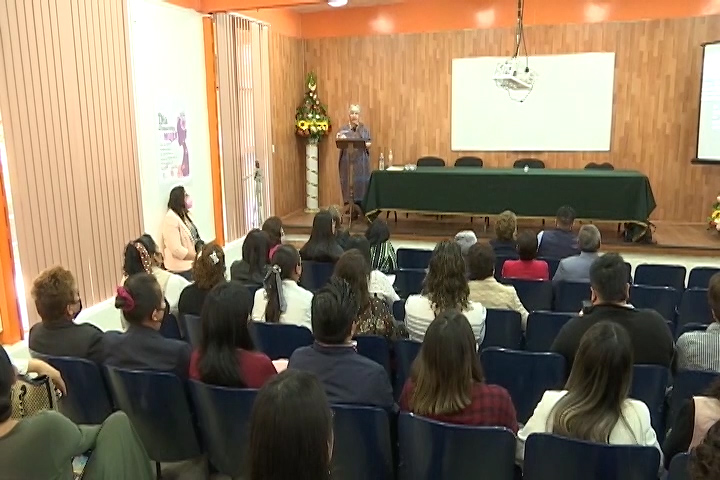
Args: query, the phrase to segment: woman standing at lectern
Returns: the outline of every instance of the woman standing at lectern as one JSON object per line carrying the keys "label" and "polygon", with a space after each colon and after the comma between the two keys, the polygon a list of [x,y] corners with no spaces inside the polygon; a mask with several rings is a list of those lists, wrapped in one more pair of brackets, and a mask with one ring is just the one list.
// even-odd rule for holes
{"label": "woman standing at lectern", "polygon": [[340,135],[344,134],[349,138],[360,138],[364,140],[366,148],[358,154],[352,155],[346,150],[340,150],[339,167],[340,179],[344,203],[349,204],[351,202],[349,185],[350,181],[350,165],[352,165],[354,181],[352,194],[354,198],[354,202],[362,207],[362,202],[366,193],[371,173],[370,163],[369,148],[371,145],[371,139],[369,130],[364,124],[360,122],[360,105],[351,105],[349,111],[349,122],[346,126],[342,127]]}

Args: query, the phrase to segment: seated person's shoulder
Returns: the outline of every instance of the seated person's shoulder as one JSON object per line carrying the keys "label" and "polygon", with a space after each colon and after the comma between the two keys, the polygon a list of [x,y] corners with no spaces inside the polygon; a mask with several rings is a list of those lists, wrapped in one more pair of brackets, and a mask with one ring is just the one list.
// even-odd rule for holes
{"label": "seated person's shoulder", "polygon": [[289,367],[301,364],[314,357],[316,352],[314,350],[311,346],[305,346],[296,349],[290,357],[289,362]]}

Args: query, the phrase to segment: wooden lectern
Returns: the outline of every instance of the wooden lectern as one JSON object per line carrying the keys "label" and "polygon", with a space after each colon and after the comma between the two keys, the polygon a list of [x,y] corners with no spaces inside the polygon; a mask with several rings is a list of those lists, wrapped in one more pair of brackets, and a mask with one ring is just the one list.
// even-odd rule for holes
{"label": "wooden lectern", "polygon": [[349,201],[343,213],[349,215],[348,229],[350,230],[352,226],[353,215],[357,211],[359,218],[363,216],[362,209],[354,202],[354,161],[367,149],[365,139],[354,137],[345,137],[341,136],[336,138],[336,144],[337,148],[343,151],[347,151],[348,157],[348,178],[346,179],[348,183],[348,199],[342,199]]}

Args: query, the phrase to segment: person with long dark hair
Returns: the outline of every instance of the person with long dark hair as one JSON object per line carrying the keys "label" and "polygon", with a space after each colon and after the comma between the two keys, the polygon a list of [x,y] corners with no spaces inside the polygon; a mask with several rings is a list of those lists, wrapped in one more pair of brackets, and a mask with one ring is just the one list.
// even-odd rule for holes
{"label": "person with long dark hair", "polygon": [[398,268],[396,252],[390,240],[390,233],[387,222],[378,216],[366,230],[365,235],[370,244],[371,262],[371,266],[373,270],[378,270],[386,274],[392,273]]}
{"label": "person with long dark hair", "polygon": [[261,230],[267,234],[268,239],[269,251],[268,260],[270,260],[275,250],[282,244],[284,236],[284,232],[282,220],[278,216],[273,216],[266,219],[263,224]]}
{"label": "person with long dark hair", "polygon": [[274,377],[261,388],[254,403],[250,417],[249,436],[249,480],[330,480],[331,457],[333,448],[333,417],[326,396],[320,383],[314,375],[296,370],[287,370]]}
{"label": "person with long dark hair", "polygon": [[[376,269],[371,269],[368,279],[368,290],[371,296],[380,298],[392,308],[394,302],[399,301],[400,297],[393,287],[393,279]],[[364,258],[368,266],[371,264],[370,244],[365,236],[356,235],[350,238],[348,245],[348,249],[354,249],[359,251]]]}
{"label": "person with long dark hair", "polygon": [[720,422],[716,422],[709,429],[703,441],[691,452],[688,464],[689,480],[716,480],[720,469]]}
{"label": "person with long dark hair", "polygon": [[253,320],[302,326],[312,330],[311,312],[312,292],[305,289],[298,284],[302,271],[302,264],[299,253],[295,247],[289,244],[279,246],[273,255],[269,271],[264,281],[264,287],[255,292],[252,314]]}
{"label": "person with long dark hair", "polygon": [[349,244],[351,237],[350,232],[344,227],[343,214],[342,209],[337,205],[332,205],[327,208],[332,217],[334,225],[334,236],[339,246],[345,251],[352,248]]}
{"label": "person with long dark hair", "polygon": [[305,260],[319,262],[336,262],[343,253],[343,250],[337,242],[334,234],[336,225],[330,212],[326,210],[322,210],[315,215],[309,239],[300,251],[301,257]]}
{"label": "person with long dark hair", "polygon": [[267,233],[259,229],[252,229],[246,236],[242,246],[242,259],[234,262],[231,267],[231,279],[247,285],[257,286],[262,285],[267,272],[269,248],[269,241]]}
{"label": "person with long dark hair", "polygon": [[189,371],[189,377],[207,384],[239,388],[260,388],[266,381],[277,373],[270,359],[265,354],[256,351],[248,326],[250,303],[250,295],[246,287],[236,281],[218,284],[210,292],[206,298],[201,317],[202,331],[200,347],[192,353]]}
{"label": "person with long dark hair", "polygon": [[192,280],[191,268],[198,249],[203,245],[199,232],[190,215],[190,210],[192,206],[192,200],[183,186],[176,186],[170,191],[167,214],[165,215],[162,227],[162,240],[165,265],[167,270],[181,275],[187,279]]}
{"label": "person with long dark hair", "polygon": [[226,281],[226,273],[225,254],[222,248],[213,241],[203,247],[193,265],[193,276],[195,281],[184,289],[181,293],[178,305],[179,314],[200,315],[207,295],[215,286]]}

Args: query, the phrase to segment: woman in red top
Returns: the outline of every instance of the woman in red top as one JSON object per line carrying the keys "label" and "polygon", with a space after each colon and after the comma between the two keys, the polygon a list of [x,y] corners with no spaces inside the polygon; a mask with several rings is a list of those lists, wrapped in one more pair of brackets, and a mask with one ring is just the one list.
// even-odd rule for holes
{"label": "woman in red top", "polygon": [[250,295],[246,287],[238,282],[233,281],[217,285],[207,295],[201,315],[202,333],[201,346],[192,353],[189,370],[189,377],[207,384],[239,388],[260,388],[270,378],[277,374],[276,370],[271,361],[265,354],[254,351],[254,345],[248,329],[248,320],[250,309]]}
{"label": "woman in red top", "polygon": [[400,396],[400,406],[402,410],[448,423],[476,426],[503,426],[517,433],[518,428],[516,412],[509,393],[501,386],[485,384],[480,365],[477,358],[476,343],[472,328],[466,317],[458,311],[449,310],[439,314],[427,329],[421,349],[413,364],[411,376],[406,383]]}
{"label": "woman in red top", "polygon": [[502,277],[509,278],[532,280],[549,280],[549,271],[548,264],[542,260],[536,260],[538,245],[537,236],[530,231],[526,230],[517,235],[517,248],[520,260],[506,260],[503,265],[502,272]]}

